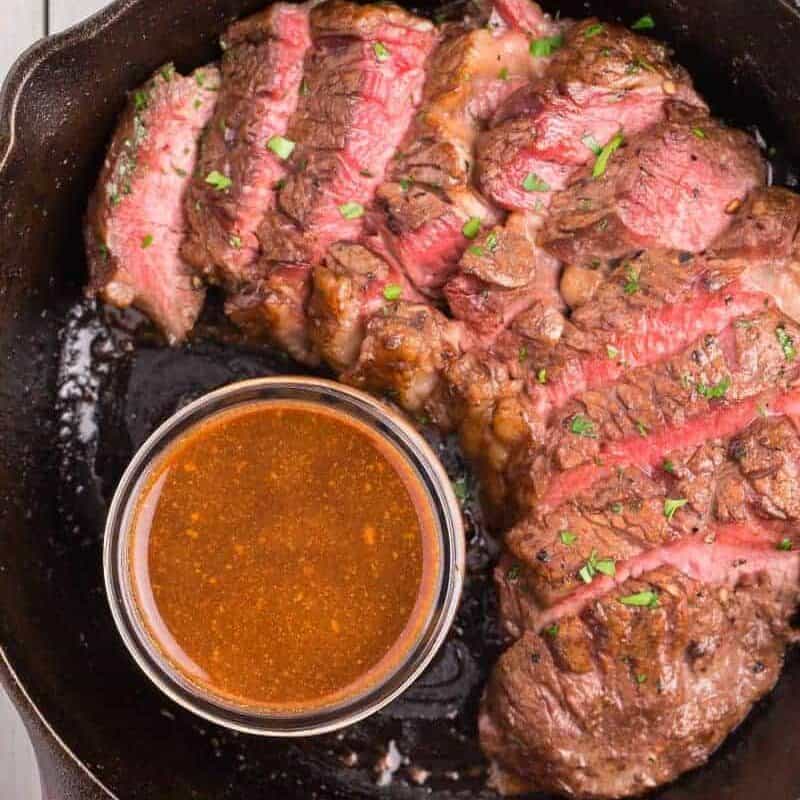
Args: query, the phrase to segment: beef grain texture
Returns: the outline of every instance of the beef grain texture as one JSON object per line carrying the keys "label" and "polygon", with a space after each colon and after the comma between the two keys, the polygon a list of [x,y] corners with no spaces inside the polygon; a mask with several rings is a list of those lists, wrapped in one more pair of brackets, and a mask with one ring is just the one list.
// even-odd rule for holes
{"label": "beef grain texture", "polygon": [[85,232],[90,278],[88,291],[101,297],[106,302],[120,307],[135,306],[151,317],[172,344],[183,339],[193,326],[202,307],[205,294],[201,284],[196,285],[191,268],[179,252],[186,230],[184,199],[196,164],[198,139],[214,108],[220,76],[215,65],[200,69],[188,77],[180,76],[169,63],[156,72],[148,82],[132,93],[109,148],[99,180],[89,202]]}

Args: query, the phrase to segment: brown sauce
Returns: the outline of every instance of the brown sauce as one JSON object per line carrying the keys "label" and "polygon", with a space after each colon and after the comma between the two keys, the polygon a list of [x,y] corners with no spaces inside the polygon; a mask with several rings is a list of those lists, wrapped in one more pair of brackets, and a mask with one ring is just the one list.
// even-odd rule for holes
{"label": "brown sauce", "polygon": [[376,685],[402,661],[428,620],[439,574],[439,544],[424,489],[395,447],[359,422],[335,410],[298,401],[254,403],[219,414],[185,433],[151,467],[134,514],[131,548],[131,579],[143,622],[157,648],[183,677],[213,694],[242,705],[284,710],[317,708],[350,697]]}

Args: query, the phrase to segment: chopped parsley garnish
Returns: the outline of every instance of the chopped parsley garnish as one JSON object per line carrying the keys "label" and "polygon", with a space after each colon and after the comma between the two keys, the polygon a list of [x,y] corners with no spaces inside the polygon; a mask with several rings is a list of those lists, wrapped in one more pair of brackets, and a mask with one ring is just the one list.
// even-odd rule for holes
{"label": "chopped parsley garnish", "polygon": [[477,217],[470,217],[468,221],[463,225],[462,232],[465,237],[469,239],[474,239],[479,233],[481,226],[481,219]]}
{"label": "chopped parsley garnish", "polygon": [[765,418],[768,414],[768,410],[765,404],[759,403],[757,406],[757,412],[760,416]]}
{"label": "chopped parsley garnish", "polygon": [[568,530],[562,530],[559,535],[561,541],[564,545],[569,546],[575,543],[577,539],[577,535],[573,533]]}
{"label": "chopped parsley garnish", "polygon": [[495,252],[498,246],[498,237],[496,233],[492,230],[486,238],[484,243],[487,249],[491,252]]}
{"label": "chopped parsley garnish", "polygon": [[623,144],[624,140],[622,133],[618,133],[602,148],[596,159],[592,172],[593,177],[596,179],[605,174],[609,160],[613,153]]}
{"label": "chopped parsley garnish", "polygon": [[677,510],[688,504],[688,500],[684,498],[680,498],[674,499],[670,498],[666,498],[664,502],[664,515],[668,520],[672,520]]}
{"label": "chopped parsley garnish", "polygon": [[485,254],[484,248],[478,245],[473,245],[468,248],[470,253],[476,256],[481,257]]}
{"label": "chopped parsley garnish", "polygon": [[592,134],[586,134],[581,139],[582,143],[598,157],[602,151],[602,147]]}
{"label": "chopped parsley garnish", "polygon": [[203,87],[205,82],[205,73],[201,70],[197,70],[195,73],[195,79],[198,86]]}
{"label": "chopped parsley garnish", "polygon": [[628,266],[626,273],[626,282],[623,286],[625,294],[631,295],[636,293],[640,290],[639,275],[632,266]]}
{"label": "chopped parsley garnish", "polygon": [[641,437],[646,437],[649,429],[647,425],[641,420],[636,420],[636,427],[638,432]]}
{"label": "chopped parsley garnish", "polygon": [[141,243],[141,249],[145,249],[149,247],[153,244],[154,238],[152,234],[147,234],[142,238]]}
{"label": "chopped parsley garnish", "polygon": [[408,178],[402,178],[398,181],[403,192],[407,192],[411,185],[412,181]]}
{"label": "chopped parsley garnish", "polygon": [[606,350],[607,354],[610,359],[616,359],[619,355],[619,350],[615,346],[611,345],[606,345]]}
{"label": "chopped parsley garnish", "polygon": [[646,14],[633,23],[630,27],[634,30],[649,30],[655,28],[655,21],[651,14]]}
{"label": "chopped parsley garnish", "polygon": [[509,77],[509,72],[507,67],[503,67],[499,70],[498,77],[500,80],[507,81]]}
{"label": "chopped parsley garnish", "polygon": [[562,47],[564,42],[564,37],[560,34],[552,36],[539,38],[530,42],[529,51],[532,56],[537,57],[547,57]]}
{"label": "chopped parsley garnish", "polygon": [[535,173],[531,172],[524,178],[522,185],[524,190],[528,192],[546,192],[550,190],[550,186]]}
{"label": "chopped parsley garnish", "polygon": [[205,182],[214,187],[218,191],[223,191],[228,189],[233,184],[230,178],[215,170],[213,170],[205,177]]}
{"label": "chopped parsley garnish", "polygon": [[339,206],[339,210],[341,215],[344,219],[351,220],[359,218],[364,215],[364,207],[359,203],[354,201],[350,201]]}
{"label": "chopped parsley garnish", "polygon": [[148,104],[148,95],[146,91],[139,90],[134,93],[134,103],[136,111],[141,111],[147,108]]}
{"label": "chopped parsley garnish", "polygon": [[695,127],[691,130],[694,136],[699,139],[706,139],[707,135],[703,128]]}
{"label": "chopped parsley garnish", "polygon": [[581,414],[576,414],[572,419],[570,426],[570,429],[573,434],[587,438],[597,438],[595,427],[593,422],[585,416]]}
{"label": "chopped parsley garnish", "polygon": [[659,594],[655,591],[649,590],[646,590],[619,598],[619,602],[628,606],[654,608],[658,607],[658,600]]}
{"label": "chopped parsley garnish", "polygon": [[266,147],[282,160],[288,159],[294,150],[296,145],[295,142],[280,135],[273,135],[268,141]]}
{"label": "chopped parsley garnish", "polygon": [[710,386],[702,383],[697,386],[697,390],[700,395],[708,399],[716,399],[724,397],[728,390],[731,384],[731,379],[727,375],[714,385]]}
{"label": "chopped parsley garnish", "polygon": [[662,464],[662,469],[666,472],[671,474],[675,474],[675,466],[673,462],[669,459],[665,459]]}
{"label": "chopped parsley garnish", "polygon": [[229,238],[230,245],[236,249],[241,249],[242,245],[242,240],[240,236],[236,235],[231,235]]}
{"label": "chopped parsley garnish", "polygon": [[299,88],[299,92],[301,96],[308,96],[310,93],[310,88],[306,79],[307,78],[303,78]]}
{"label": "chopped parsley garnish", "polygon": [[376,57],[379,62],[384,62],[390,58],[390,52],[386,46],[382,42],[378,41],[373,44],[373,49]]}
{"label": "chopped parsley garnish", "polygon": [[647,681],[647,675],[643,674],[637,674],[635,679],[637,683],[641,685]]}
{"label": "chopped parsley garnish", "polygon": [[397,284],[387,284],[384,288],[383,295],[386,300],[395,301],[399,299],[402,295],[403,290],[401,286]]}
{"label": "chopped parsley garnish", "polygon": [[774,332],[783,352],[784,357],[787,361],[791,361],[795,360],[797,353],[793,338],[791,337],[783,326],[778,326]]}
{"label": "chopped parsley garnish", "polygon": [[202,105],[202,101],[198,98],[199,99],[195,99],[193,105],[195,109],[199,109]]}
{"label": "chopped parsley garnish", "polygon": [[520,363],[524,363],[528,357],[528,350],[527,346],[523,345],[519,348],[518,355],[518,359]]}
{"label": "chopped parsley garnish", "polygon": [[540,368],[536,374],[536,379],[538,383],[543,385],[547,383],[548,378],[547,373],[547,368]]}
{"label": "chopped parsley garnish", "polygon": [[579,571],[579,577],[587,584],[591,583],[598,573],[611,577],[616,576],[616,568],[614,558],[606,558],[598,559],[595,549],[591,551],[589,558],[584,565]]}
{"label": "chopped parsley garnish", "polygon": [[776,549],[782,551],[792,551],[792,541],[788,538],[784,538],[776,545]]}
{"label": "chopped parsley garnish", "polygon": [[589,26],[584,32],[584,37],[588,39],[598,35],[605,30],[605,25],[601,23],[596,23]]}
{"label": "chopped parsley garnish", "polygon": [[509,581],[513,582],[517,581],[520,575],[521,570],[519,564],[513,564],[507,571],[506,576]]}
{"label": "chopped parsley garnish", "polygon": [[557,637],[559,630],[559,624],[553,624],[544,629],[543,631],[553,638]]}
{"label": "chopped parsley garnish", "polygon": [[610,507],[612,513],[617,514],[622,513],[623,507],[620,502],[613,502]]}
{"label": "chopped parsley garnish", "polygon": [[468,498],[468,491],[466,478],[462,477],[452,481],[453,491],[457,498],[462,502]]}

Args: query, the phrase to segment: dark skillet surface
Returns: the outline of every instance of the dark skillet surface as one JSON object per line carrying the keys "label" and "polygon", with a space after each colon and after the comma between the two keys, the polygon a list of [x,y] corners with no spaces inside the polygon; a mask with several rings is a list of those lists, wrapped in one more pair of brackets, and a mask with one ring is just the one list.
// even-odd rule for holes
{"label": "dark skillet surface", "polygon": [[[21,686],[2,665],[0,673],[25,712],[39,746],[51,754],[45,768],[64,789],[53,794],[70,800],[103,795],[63,755],[20,692],[24,688],[51,726],[100,781],[124,800],[387,797],[377,770],[391,740],[409,761],[395,771],[389,797],[481,798],[494,796],[482,787],[485,767],[474,735],[480,688],[501,646],[488,574],[497,547],[485,533],[475,501],[468,501],[469,575],[459,619],[442,654],[415,687],[381,714],[342,733],[289,743],[234,735],[192,717],[161,697],[130,661],[114,630],[102,588],[100,553],[105,507],[128,458],[150,431],[181,404],[220,384],[254,375],[301,371],[278,354],[214,343],[214,308],[205,317],[206,338],[173,352],[162,347],[135,317],[109,316],[80,298],[84,269],[79,220],[125,92],[169,57],[183,70],[213,58],[215,38],[229,20],[260,7],[258,0],[125,0],[87,25],[28,54],[12,77],[2,100],[0,154],[5,150],[12,105],[15,109],[15,140],[0,174],[0,642]],[[741,126],[755,123],[770,143],[788,142],[800,127],[800,78],[795,55],[800,38],[800,19],[789,3],[761,2],[756,10],[738,0],[663,0],[647,3],[561,4],[562,13],[632,20],[649,11],[658,21],[657,35],[668,37],[716,112]],[[708,766],[655,795],[663,800],[743,800],[760,795],[771,800],[800,798],[800,658],[792,656],[776,691],[760,705]],[[463,466],[453,445],[439,443],[453,478],[463,476]],[[797,183],[786,164],[776,164],[778,182]],[[789,160],[800,164],[800,140],[794,136],[795,151],[778,149]],[[416,768],[431,772],[424,787],[415,786]]]}

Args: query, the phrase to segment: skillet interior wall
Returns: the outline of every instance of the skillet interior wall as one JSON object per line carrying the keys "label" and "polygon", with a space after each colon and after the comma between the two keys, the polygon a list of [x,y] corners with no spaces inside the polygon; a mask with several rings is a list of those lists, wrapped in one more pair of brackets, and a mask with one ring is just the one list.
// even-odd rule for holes
{"label": "skillet interior wall", "polygon": [[[13,145],[0,171],[0,643],[27,690],[54,727],[103,782],[129,800],[169,797],[164,791],[175,789],[175,797],[262,798],[270,775],[245,776],[231,783],[243,756],[264,755],[266,763],[286,763],[303,748],[225,735],[180,713],[159,698],[125,656],[107,612],[100,573],[101,509],[87,496],[72,507],[59,507],[60,481],[56,400],[59,336],[68,308],[78,299],[85,276],[80,230],[85,203],[126,91],[169,58],[182,70],[203,63],[216,53],[214,41],[230,20],[259,8],[259,0],[124,0],[97,20],[30,54],[13,76],[1,104],[0,153],[5,151],[13,121]],[[800,18],[787,2],[658,0],[650,3],[561,3],[561,14],[633,20],[648,11],[658,20],[655,35],[668,37],[717,113],[741,126],[755,123],[770,143],[784,148],[789,161],[800,163],[800,79],[795,56],[800,38]],[[800,790],[800,740],[791,734],[800,718],[800,664],[794,659],[775,694],[750,719],[713,765],[661,793],[670,800],[716,797],[743,800],[765,790],[776,800],[795,798]],[[337,762],[327,763],[317,751],[300,766],[301,787],[282,781],[281,797],[333,796]],[[143,426],[154,424],[172,408],[149,407]],[[155,396],[141,402],[157,404]]]}

